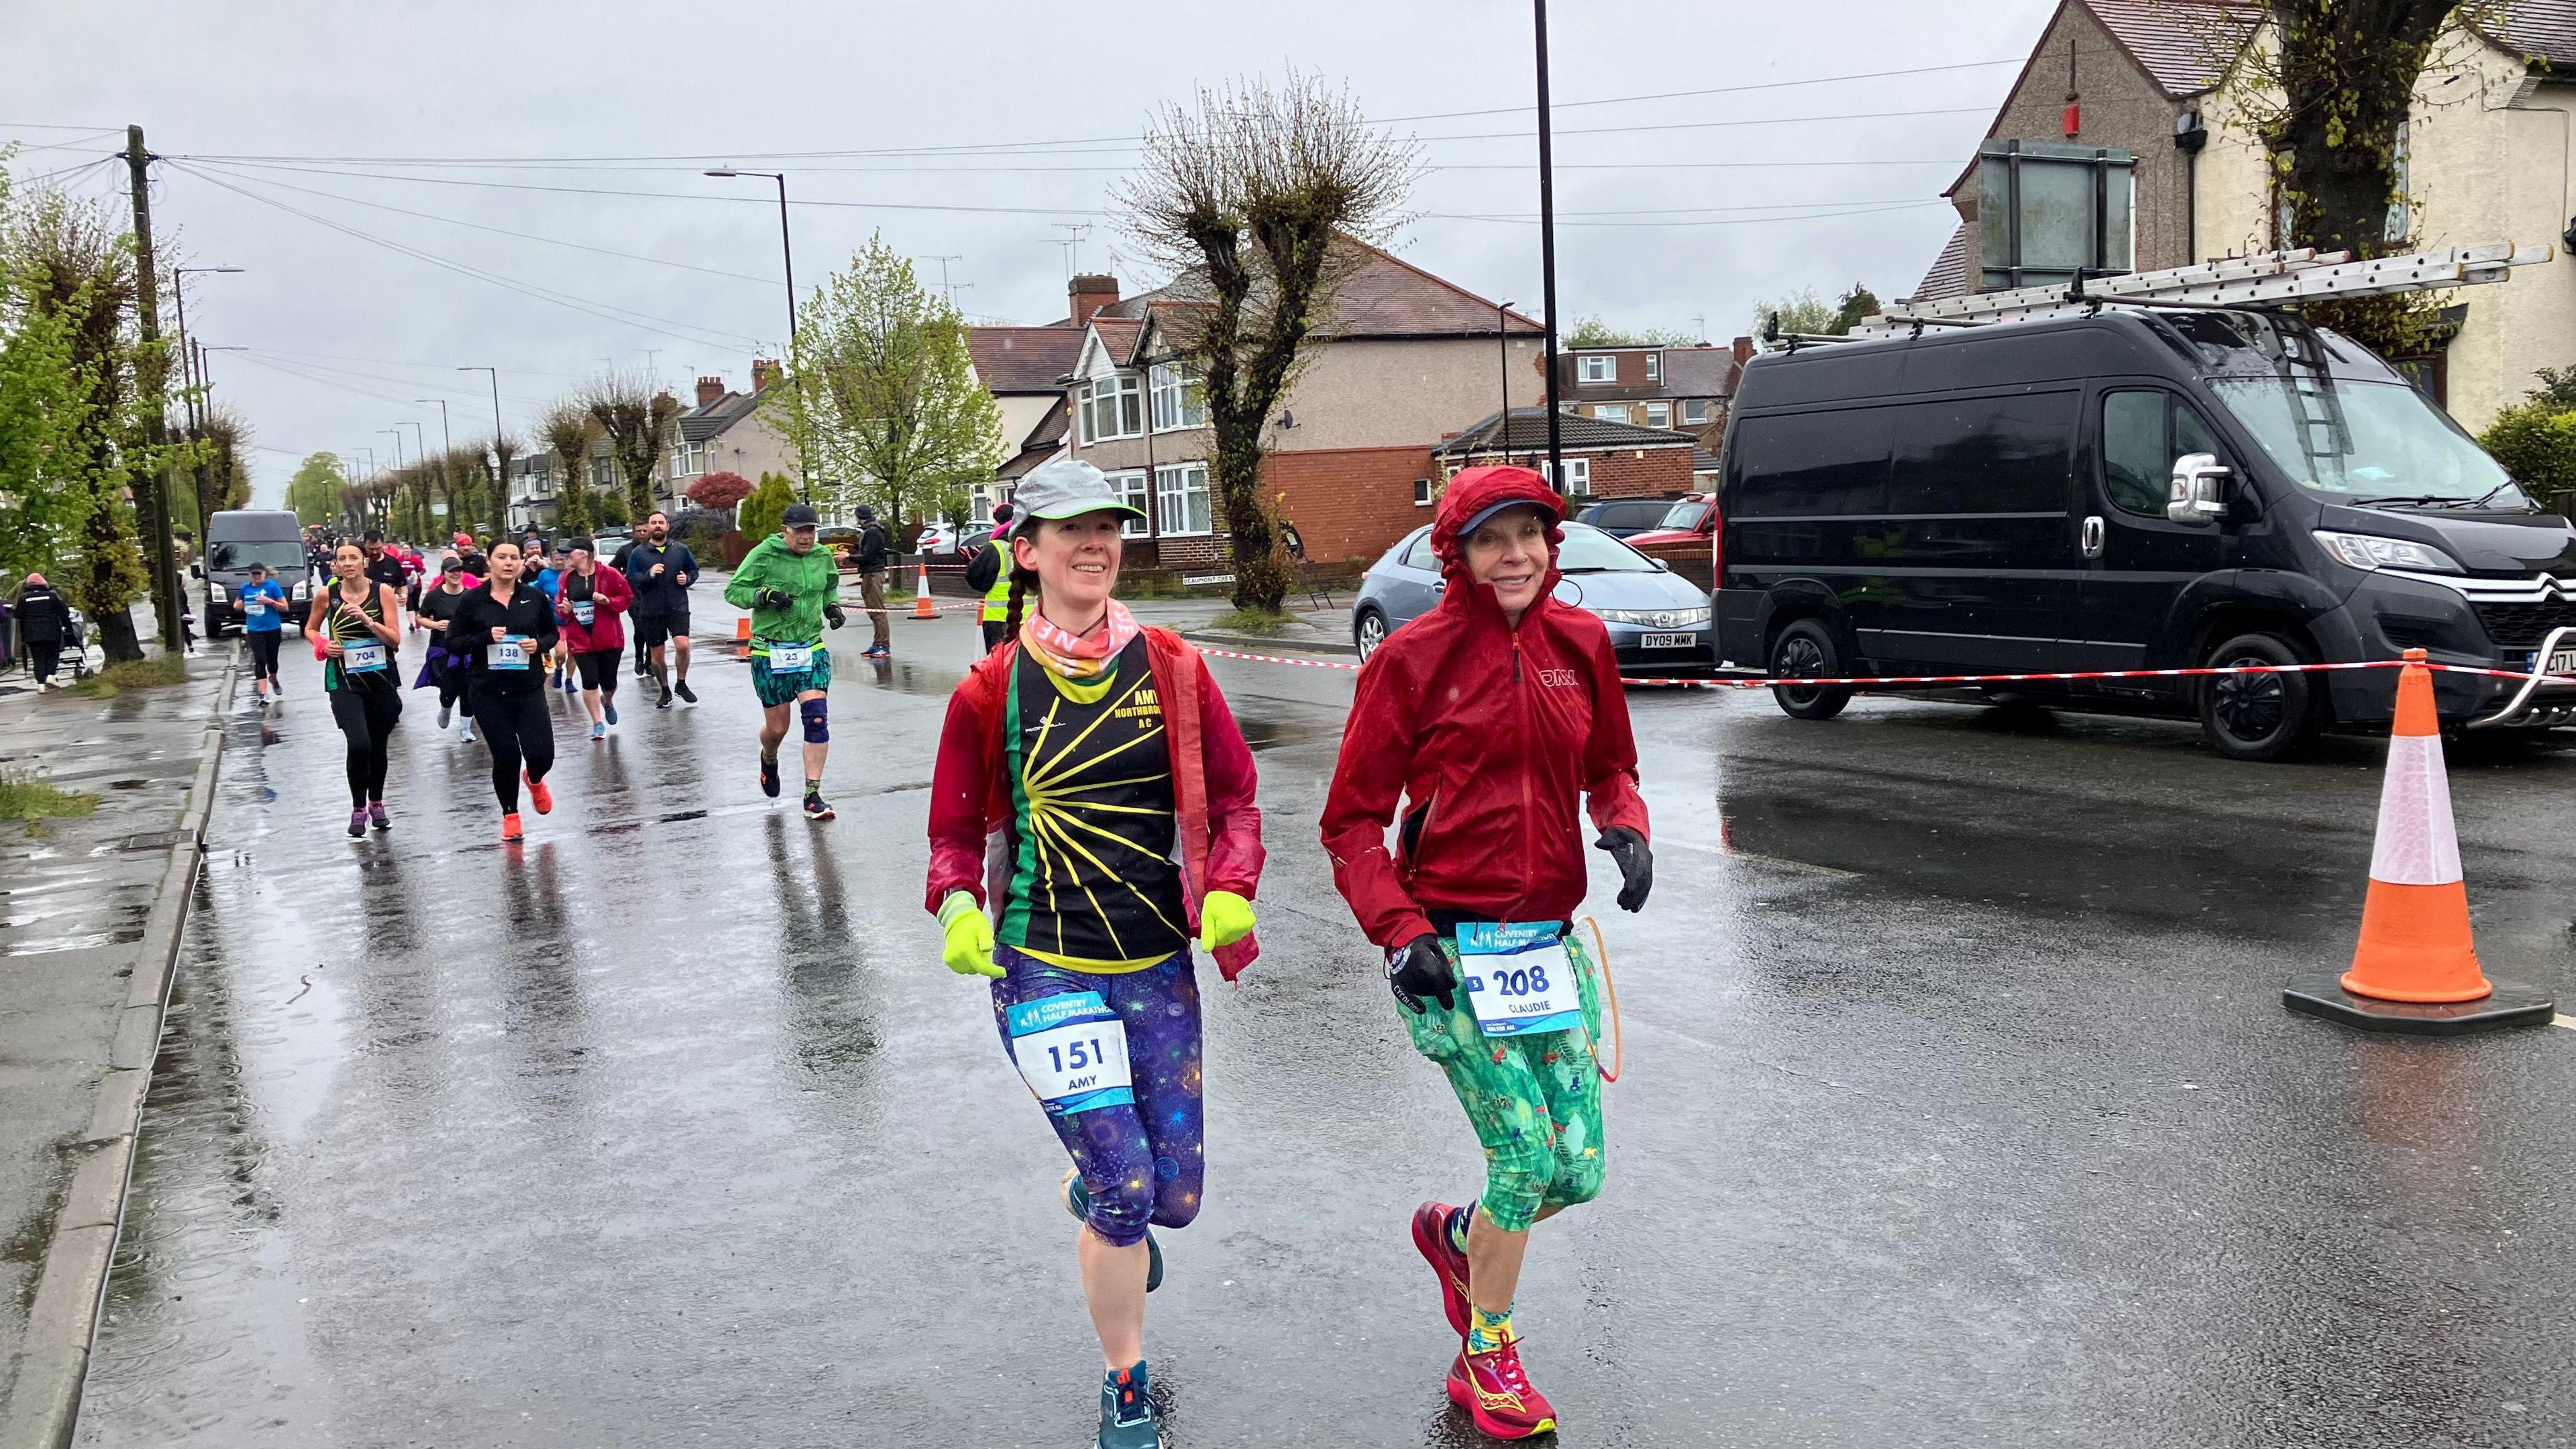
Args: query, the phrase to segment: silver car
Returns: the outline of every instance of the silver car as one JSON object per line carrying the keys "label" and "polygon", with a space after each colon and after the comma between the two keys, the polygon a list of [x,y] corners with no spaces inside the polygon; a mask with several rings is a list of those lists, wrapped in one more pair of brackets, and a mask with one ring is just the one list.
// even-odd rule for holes
{"label": "silver car", "polygon": [[[1581,523],[1566,523],[1558,563],[1563,576],[1553,597],[1601,616],[1607,625],[1622,674],[1650,676],[1704,674],[1715,665],[1710,595],[1604,531]],[[1445,585],[1430,540],[1429,527],[1407,534],[1365,574],[1354,609],[1354,642],[1363,661],[1396,629],[1434,608]]]}

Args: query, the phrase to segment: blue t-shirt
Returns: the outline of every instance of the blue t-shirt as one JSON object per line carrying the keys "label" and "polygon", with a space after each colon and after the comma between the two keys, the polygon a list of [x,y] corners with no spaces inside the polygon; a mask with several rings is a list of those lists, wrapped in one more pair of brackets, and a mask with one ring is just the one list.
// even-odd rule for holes
{"label": "blue t-shirt", "polygon": [[[282,627],[284,613],[288,603],[286,591],[277,580],[271,578],[255,583],[246,583],[240,588],[237,599],[244,607],[245,629],[256,632],[278,632]],[[254,612],[248,606],[255,601],[265,601],[268,606],[265,610]]]}
{"label": "blue t-shirt", "polygon": [[550,566],[539,571],[535,579],[536,587],[550,599],[556,597],[559,586],[559,572]]}

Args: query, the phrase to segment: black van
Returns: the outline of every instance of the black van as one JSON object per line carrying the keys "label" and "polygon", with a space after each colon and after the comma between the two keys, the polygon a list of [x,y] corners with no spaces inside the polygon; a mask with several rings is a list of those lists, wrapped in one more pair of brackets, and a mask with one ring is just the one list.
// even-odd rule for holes
{"label": "black van", "polygon": [[[2575,670],[2576,610],[2576,527],[2538,505],[2442,411],[2365,348],[2289,316],[2247,310],[2105,309],[2091,316],[1925,330],[1906,338],[1805,345],[1755,358],[1745,369],[1724,443],[1715,602],[1721,659],[1784,676],[1982,674],[2394,659],[2414,647],[2441,661],[2526,671],[2549,640],[2552,673]],[[2323,727],[2385,728],[2394,713],[2390,671],[2013,684],[1996,694],[2072,708],[2192,716],[2230,757],[2276,760]],[[2508,728],[2576,723],[2576,688],[2525,689],[2514,680],[2442,673],[2433,680],[2446,727],[2501,714]],[[1832,718],[1852,691],[1820,686],[1777,690],[1782,709],[1799,718]]]}

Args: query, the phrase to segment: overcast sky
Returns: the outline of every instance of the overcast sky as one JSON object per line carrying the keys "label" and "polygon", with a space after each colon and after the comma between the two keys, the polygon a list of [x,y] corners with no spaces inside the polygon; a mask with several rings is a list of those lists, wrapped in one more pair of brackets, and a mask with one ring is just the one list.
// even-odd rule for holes
{"label": "overcast sky", "polygon": [[[22,143],[13,173],[122,199],[123,167],[93,164],[140,121],[156,154],[155,227],[176,231],[190,265],[246,267],[243,275],[188,277],[189,322],[210,347],[215,385],[256,427],[258,498],[272,503],[303,453],[413,450],[412,422],[438,447],[444,397],[460,444],[491,432],[492,398],[476,364],[500,368],[503,418],[514,430],[604,367],[644,371],[681,394],[703,373],[743,386],[751,357],[776,354],[787,324],[772,183],[701,176],[725,162],[789,172],[797,279],[808,290],[877,229],[936,285],[944,253],[959,307],[979,322],[1045,323],[1065,315],[1068,223],[1089,223],[1078,264],[1147,286],[1107,199],[1150,109],[1206,83],[1297,67],[1347,85],[1367,114],[1421,140],[1425,166],[1400,254],[1476,292],[1540,312],[1530,7],[1515,0],[1334,0],[1099,6],[1008,0],[678,6],[654,3],[135,4],[104,0],[21,0],[0,6],[0,54],[10,57],[0,137]],[[1954,222],[1935,194],[1968,159],[2014,70],[2045,24],[2048,0],[1762,4],[1559,0],[1551,12],[1561,315],[1736,335],[1760,298],[1863,281],[1884,298],[1911,290]],[[1814,84],[1775,83],[1945,66],[1952,69]]]}

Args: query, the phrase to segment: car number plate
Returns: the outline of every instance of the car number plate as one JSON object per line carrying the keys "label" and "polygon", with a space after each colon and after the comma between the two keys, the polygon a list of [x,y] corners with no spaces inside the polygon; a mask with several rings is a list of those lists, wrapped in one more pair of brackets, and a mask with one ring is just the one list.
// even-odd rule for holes
{"label": "car number plate", "polygon": [[2553,675],[2565,675],[2576,674],[2576,649],[2562,649],[2551,652],[2546,672]]}
{"label": "car number plate", "polygon": [[1647,633],[1642,636],[1640,647],[1650,649],[1695,647],[1699,642],[1698,636],[1688,633]]}

